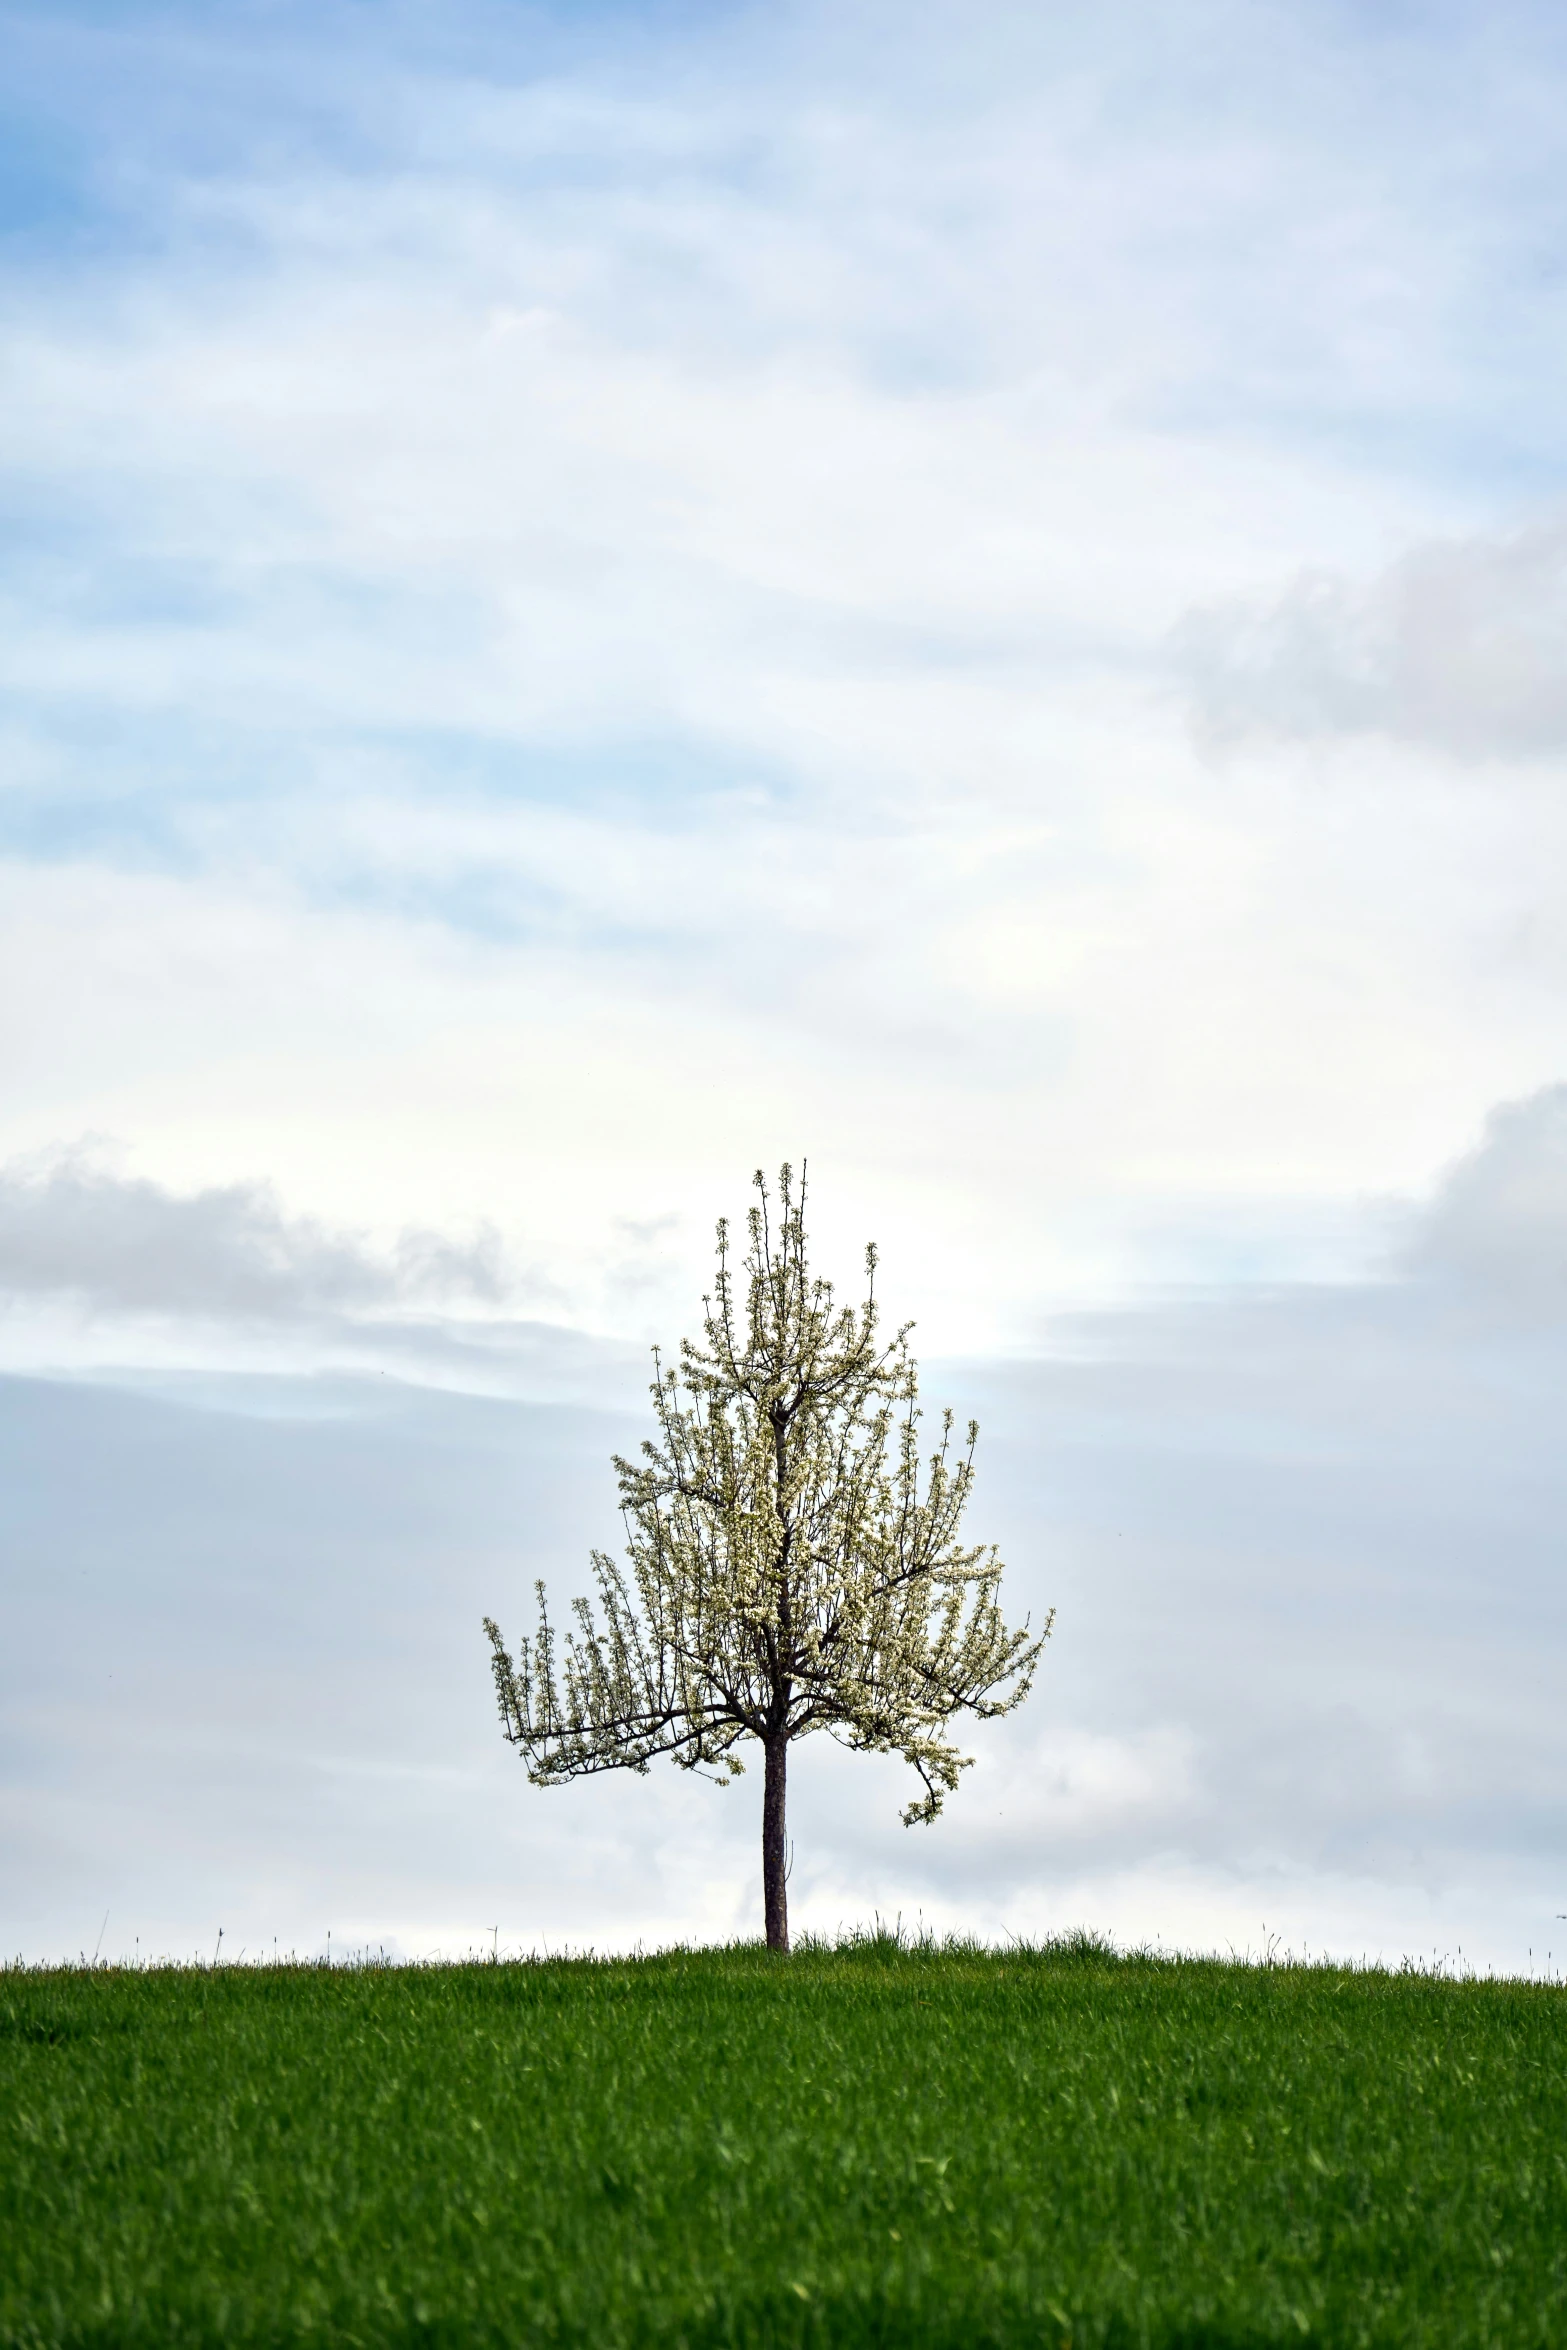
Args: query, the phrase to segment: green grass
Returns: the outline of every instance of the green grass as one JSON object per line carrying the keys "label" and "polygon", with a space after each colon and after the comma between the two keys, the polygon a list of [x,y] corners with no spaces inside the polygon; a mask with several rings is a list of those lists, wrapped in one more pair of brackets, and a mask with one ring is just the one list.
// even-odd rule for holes
{"label": "green grass", "polygon": [[0,2341],[8,2345],[254,2343],[674,2345],[1126,2346],[1395,2345],[1567,2344],[1567,1993],[1546,1985],[1120,1957],[1087,1942],[1001,1955],[867,1942],[778,1962],[750,1947],[622,1962],[443,1967],[7,1971],[0,1975]]}

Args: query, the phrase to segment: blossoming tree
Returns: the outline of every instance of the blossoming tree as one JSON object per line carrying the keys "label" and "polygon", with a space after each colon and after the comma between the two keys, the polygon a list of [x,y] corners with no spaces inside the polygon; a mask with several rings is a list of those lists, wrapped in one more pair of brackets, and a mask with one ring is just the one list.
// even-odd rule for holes
{"label": "blossoming tree", "polygon": [[728,1226],[719,1223],[715,1290],[704,1302],[703,1343],[682,1342],[678,1370],[654,1356],[656,1433],[636,1463],[616,1457],[628,1563],[593,1554],[599,1609],[578,1598],[575,1631],[558,1640],[538,1584],[539,1626],[512,1657],[495,1622],[486,1619],[503,1728],[538,1785],[623,1767],[643,1772],[659,1754],[723,1778],[741,1775],[745,1743],[760,1743],[764,1758],[762,1853],[767,1944],[787,1952],[786,1793],[789,1748],[798,1737],[824,1729],[855,1751],[900,1754],[924,1791],[904,1812],[905,1824],[933,1821],[967,1763],[949,1735],[955,1715],[999,1716],[1024,1700],[1049,1628],[1008,1630],[1000,1611],[998,1554],[958,1539],[974,1476],[975,1424],[955,1447],[949,1410],[933,1455],[921,1459],[917,1373],[905,1326],[884,1337],[875,1294],[876,1250],[867,1249],[864,1303],[844,1307],[808,1264],[804,1185],[783,1168],[776,1207],[758,1173],[741,1294],[730,1268]]}

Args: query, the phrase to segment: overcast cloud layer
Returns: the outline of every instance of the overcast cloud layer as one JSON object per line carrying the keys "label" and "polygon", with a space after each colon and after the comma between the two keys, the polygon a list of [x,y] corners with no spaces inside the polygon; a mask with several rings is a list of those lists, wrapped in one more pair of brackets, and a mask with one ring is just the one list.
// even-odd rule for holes
{"label": "overcast cloud layer", "polygon": [[469,1619],[603,1537],[604,1457],[636,1408],[645,1341],[691,1326],[713,1227],[758,1165],[809,1155],[823,1257],[846,1269],[872,1234],[926,1349],[958,1362],[996,1427],[993,1495],[1029,1599],[1063,1606],[1039,1702],[988,1746],[964,1831],[878,1841],[893,1795],[807,1774],[797,1886],[818,1921],[875,1899],[994,1929],[1092,1914],[1122,1931],[1442,1941],[1527,1953],[1551,1907],[1560,1494],[1552,1438],[1567,1272],[1567,504],[1559,390],[1567,355],[1567,39],[1559,11],[1524,4],[1394,13],[1324,5],[605,7],[92,7],[6,9],[0,207],[0,1372],[13,1941],[73,1947],[98,1896],[155,1940],[205,1935],[220,1891],[245,1932],[460,1940],[505,1911],[507,1933],[616,1938],[744,1923],[748,1802],[669,1782],[527,1800],[486,1726]]}
{"label": "overcast cloud layer", "polygon": [[[1307,1949],[1526,1968],[1554,1964],[1567,1812],[1567,1607],[1558,1560],[1567,1486],[1558,1422],[1567,1351],[1566,1088],[1505,1110],[1429,1202],[1389,1215],[1383,1279],[1088,1316],[1055,1326],[1033,1361],[933,1365],[925,1392],[982,1417],[984,1481],[973,1530],[1003,1543],[1014,1610],[1060,1611],[1036,1697],[1021,1715],[972,1736],[979,1763],[935,1830],[900,1830],[897,1766],[802,1748],[793,1806],[798,1920],[825,1932],[874,1910],[997,1936],[1090,1922],[1132,1940]],[[756,1930],[755,1787],[723,1792],[675,1774],[532,1791],[494,1725],[479,1616],[525,1627],[537,1574],[564,1600],[583,1585],[589,1547],[616,1543],[609,1452],[634,1445],[645,1367],[607,1345],[492,1320],[481,1356],[471,1326],[337,1313],[311,1325],[324,1359],[382,1361],[378,1377],[112,1373],[106,1382],[0,1380],[6,1749],[3,1861],[14,1944],[66,1956],[103,1932],[113,1951],[287,1947],[466,1951],[496,1932],[520,1949]],[[101,1248],[80,1265],[52,1238],[51,1274],[111,1321],[120,1286]],[[166,1239],[185,1217],[196,1262],[221,1272],[209,1201],[162,1202],[152,1227]],[[261,1318],[295,1312],[297,1270],[285,1261]],[[237,1223],[229,1246],[250,1268],[255,1239]],[[386,1376],[410,1363],[449,1392]],[[178,1321],[187,1295],[176,1279],[161,1302]]]}
{"label": "overcast cloud layer", "polygon": [[[1293,1948],[1537,1967],[1559,1949],[1567,1746],[1559,1697],[1567,1646],[1558,1550],[1565,1491],[1556,1416],[1567,1351],[1559,1326],[1524,1347],[1474,1317],[1365,1292],[1298,1296],[1077,1330],[1077,1353],[1032,1365],[939,1367],[929,1389],[984,1418],[976,1531],[1003,1541],[1014,1608],[1060,1610],[1035,1697],[1018,1717],[971,1735],[978,1762],[933,1830],[903,1831],[900,1771],[810,1741],[796,1757],[792,1810],[796,1923],[826,1931],[874,1912],[995,1935],[1092,1924],[1131,1939],[1260,1950],[1271,1932]],[[5,1383],[7,1551],[5,1852],[8,1940],[35,1956],[106,1950],[249,1950],[379,1945],[407,1955],[478,1948],[626,1944],[758,1930],[758,1785],[720,1790],[674,1772],[531,1790],[495,1724],[480,1614],[524,1629],[536,1572],[564,1599],[583,1586],[589,1544],[617,1541],[608,1454],[638,1434],[642,1416],[353,1383],[253,1381],[169,1390]]]}

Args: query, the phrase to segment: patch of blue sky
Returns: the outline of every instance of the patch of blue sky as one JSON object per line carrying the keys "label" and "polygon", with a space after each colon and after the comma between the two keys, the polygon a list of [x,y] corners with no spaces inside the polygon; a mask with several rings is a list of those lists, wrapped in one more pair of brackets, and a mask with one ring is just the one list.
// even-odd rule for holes
{"label": "patch of blue sky", "polygon": [[[0,594],[34,627],[41,622],[79,633],[82,660],[69,698],[96,692],[95,644],[123,630],[144,632],[149,653],[204,638],[213,655],[243,639],[253,668],[264,664],[267,646],[352,640],[369,648],[402,631],[426,650],[470,647],[480,619],[472,596],[459,587],[417,589],[373,574],[368,567],[265,546],[267,530],[285,528],[299,516],[307,494],[290,487],[225,477],[210,481],[214,507],[221,497],[227,513],[188,516],[175,509],[172,455],[166,452],[142,471],[73,483],[46,475],[28,495],[1,500],[18,525],[0,560]],[[137,682],[137,699],[159,699],[154,669]],[[234,544],[232,534],[245,523],[254,527],[259,545]],[[193,698],[210,706],[217,688],[208,683]],[[272,685],[266,699],[273,715],[283,708]]]}
{"label": "patch of blue sky", "polygon": [[354,168],[422,144],[425,124],[406,101],[422,86],[480,84],[522,87],[590,65],[645,69],[651,54],[677,49],[750,12],[723,0],[579,0],[572,7],[488,7],[464,0],[450,6],[230,6],[219,14],[195,0],[97,5],[74,3],[0,12],[12,105],[33,125],[40,143],[75,147],[82,176],[107,186],[106,165],[139,165],[169,178],[289,156]]}
{"label": "patch of blue sky", "polygon": [[[742,830],[778,812],[768,777],[701,744],[647,741],[571,746],[519,745],[449,730],[393,734],[236,726],[188,712],[154,714],[77,702],[26,733],[15,709],[0,744],[0,858],[23,864],[79,864],[192,879],[268,873],[303,904],[435,926],[487,946],[587,945],[612,956],[705,957],[711,944],[687,905],[617,889],[607,900],[592,880],[595,837],[625,856],[626,842]],[[446,826],[467,814],[481,830],[477,847],[448,838],[433,864],[419,813],[434,808]],[[561,869],[559,845],[531,839],[526,815],[580,825],[582,839]]]}
{"label": "patch of blue sky", "polygon": [[[148,788],[190,794],[206,776],[212,794],[222,800],[304,792],[317,799],[372,796],[411,804],[433,799],[453,808],[575,807],[677,833],[726,812],[787,814],[805,807],[809,790],[797,771],[758,745],[734,746],[693,730],[659,733],[592,712],[573,727],[519,718],[513,730],[464,725],[354,723],[324,715],[306,692],[268,696],[264,690],[127,694],[89,675],[52,693],[12,683],[5,698],[11,738],[33,745],[35,765],[84,756],[116,793]],[[147,626],[150,643],[185,618],[198,655],[206,612],[194,584],[176,582],[168,597],[116,608],[125,620]],[[26,780],[13,765],[10,782]]]}
{"label": "patch of blue sky", "polygon": [[[187,715],[167,720],[112,707],[93,710],[78,703],[43,729],[23,730],[12,707],[0,783],[0,854],[49,862],[79,859],[194,871],[227,863],[236,847],[226,819],[243,816],[246,863],[301,863],[297,818],[335,800],[368,800],[384,808],[437,803],[445,813],[526,807],[575,810],[606,823],[634,819],[640,829],[668,834],[705,828],[729,810],[754,814],[775,801],[767,783],[748,767],[730,767],[701,747],[649,744],[526,749],[453,733],[417,738],[240,728]],[[385,867],[380,860],[352,886],[369,891]],[[331,864],[340,871],[341,842],[331,842]]]}
{"label": "patch of blue sky", "polygon": [[[34,627],[42,618],[84,634],[128,624],[147,629],[216,629],[242,620],[254,604],[255,570],[206,550],[160,544],[155,488],[121,483],[0,476],[0,596]],[[70,697],[91,686],[90,666],[86,666]]]}
{"label": "patch of blue sky", "polygon": [[48,728],[29,728],[13,703],[0,747],[0,854],[11,861],[44,864],[91,863],[115,870],[195,875],[223,861],[230,818],[242,811],[255,862],[255,810],[268,799],[279,802],[297,785],[297,766],[275,746],[238,742],[230,731],[186,719],[174,727],[119,708],[96,709],[77,703],[69,713],[51,713]]}
{"label": "patch of blue sky", "polygon": [[371,764],[384,790],[416,800],[435,795],[445,804],[482,809],[527,806],[580,809],[610,820],[630,817],[646,829],[678,834],[731,814],[788,813],[800,807],[805,790],[797,774],[758,751],[728,749],[692,735],[655,736],[633,730],[620,735],[607,728],[592,740],[522,739],[470,730],[425,727],[377,733],[363,728],[344,740],[356,760]]}
{"label": "patch of blue sky", "polygon": [[[658,837],[686,828],[711,852],[725,836],[724,813],[712,807],[671,822],[668,801],[655,799],[640,810],[610,798],[569,803],[583,822],[564,855],[557,835],[542,828],[561,800],[525,802],[522,822],[470,849],[449,841],[431,861],[421,835],[399,845],[395,825],[383,828],[390,804],[382,798],[363,824],[340,832],[316,824],[304,837],[281,810],[272,834],[291,884],[314,905],[446,930],[475,944],[505,949],[545,947],[585,950],[608,966],[641,964],[666,971],[709,969],[733,926],[734,914],[722,896],[704,905],[665,886],[656,852]],[[765,939],[750,939],[747,976],[731,982],[734,997],[775,992],[795,942],[795,925],[776,913]],[[264,853],[268,829],[249,819],[242,851],[252,865]],[[442,788],[442,814],[450,822],[455,792]],[[541,835],[530,838],[526,808],[537,812]]]}
{"label": "patch of blue sky", "polygon": [[90,139],[83,128],[44,119],[14,91],[0,106],[0,254],[9,257],[25,242],[70,242],[98,220],[102,207],[94,182]]}
{"label": "patch of blue sky", "polygon": [[1560,352],[1548,360],[1537,352],[1511,371],[1497,360],[1492,386],[1445,387],[1430,380],[1420,395],[1379,397],[1300,381],[1282,364],[1265,378],[1227,382],[1219,372],[1163,390],[1133,412],[1151,428],[1195,443],[1228,441],[1323,460],[1353,477],[1437,499],[1455,526],[1478,528],[1508,524],[1567,493],[1567,444],[1559,410],[1538,396],[1541,382],[1558,379],[1567,360],[1567,324],[1564,318]]}
{"label": "patch of blue sky", "polygon": [[252,86],[248,108],[238,87],[227,104],[207,71],[190,78],[190,59],[170,47],[167,24],[145,9],[111,11],[8,12],[0,22],[8,66],[0,126],[0,251],[12,272],[44,257],[89,271],[165,246],[174,227],[170,199],[184,175],[201,170],[231,172],[272,112]]}
{"label": "patch of blue sky", "polygon": [[433,877],[405,869],[372,871],[362,866],[340,870],[331,884],[317,883],[316,895],[341,907],[450,931],[478,944],[501,948],[588,943],[602,952],[667,948],[676,924],[639,924],[586,914],[577,894],[518,869],[484,861]]}

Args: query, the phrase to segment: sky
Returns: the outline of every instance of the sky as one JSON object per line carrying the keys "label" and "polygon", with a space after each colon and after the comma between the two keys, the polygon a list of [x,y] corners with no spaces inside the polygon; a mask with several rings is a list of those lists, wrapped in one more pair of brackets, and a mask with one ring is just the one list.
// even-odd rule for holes
{"label": "sky", "polygon": [[495,1724],[480,1616],[520,1631],[537,1574],[564,1600],[617,1535],[610,1455],[643,1432],[649,1345],[695,1327],[717,1216],[741,1212],[753,1168],[809,1159],[818,1261],[848,1284],[873,1237],[891,1310],[915,1317],[927,1395],[982,1420],[973,1534],[1003,1543],[1011,1607],[1057,1623],[1029,1706],[972,1734],[976,1765],[936,1827],[904,1832],[900,1770],[808,1742],[793,1790],[796,1923],[827,1932],[875,1913],[998,1938],[1085,1926],[1173,1947],[1319,1950],[1537,1970],[1567,1948],[1563,1391],[1567,1337],[1567,25],[1544,5],[722,5],[54,5],[0,12],[0,1948],[29,1958],[159,1951],[622,1947],[759,1930],[756,1775],[723,1792],[670,1771],[535,1791]]}

